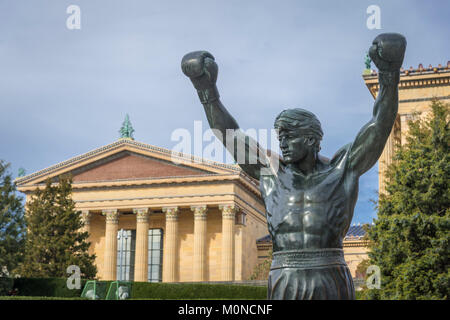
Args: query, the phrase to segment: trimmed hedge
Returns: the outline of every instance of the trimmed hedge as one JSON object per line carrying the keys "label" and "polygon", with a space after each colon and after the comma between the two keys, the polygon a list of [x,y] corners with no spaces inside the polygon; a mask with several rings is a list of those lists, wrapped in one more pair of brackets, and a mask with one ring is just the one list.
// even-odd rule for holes
{"label": "trimmed hedge", "polygon": [[0,296],[2,296],[7,295],[9,291],[13,288],[14,280],[13,278],[5,277],[0,277]]}
{"label": "trimmed hedge", "polygon": [[18,296],[31,296],[54,297],[80,297],[85,284],[86,280],[81,279],[81,289],[73,289],[71,290],[67,288],[67,279],[63,278],[15,278],[14,281],[14,288],[18,288]]}
{"label": "trimmed hedge", "polygon": [[0,296],[0,301],[3,300],[86,300],[86,298],[76,297],[53,297],[33,296]]}
{"label": "trimmed hedge", "polygon": [[179,283],[158,283],[134,282],[132,286],[132,290],[131,299],[138,299],[152,298],[157,299],[245,299],[252,299],[265,300],[267,297],[267,287],[240,285],[214,284],[201,284]]}
{"label": "trimmed hedge", "polygon": [[[263,300],[267,299],[267,286],[261,286],[240,285],[218,284],[180,283],[161,283],[133,282],[131,286],[131,299],[170,299],[179,300],[202,299],[222,299]],[[61,298],[71,298],[80,299],[81,293],[86,283],[86,279],[81,279],[81,288],[77,289],[69,290],[66,283],[68,279],[62,278],[0,278],[0,293],[1,299],[5,299],[9,290],[16,287],[18,290],[18,296],[23,296],[23,299],[34,299],[32,298],[41,299],[52,298],[56,299]],[[356,299],[375,299],[378,297],[368,296],[367,291],[376,296],[376,290],[366,290],[366,291],[356,291]],[[108,283],[107,289],[111,281],[99,281],[97,282]]]}
{"label": "trimmed hedge", "polygon": [[[134,299],[267,299],[267,287],[240,285],[214,284],[166,283],[133,282],[132,285],[131,298]],[[80,297],[87,280],[81,279],[81,289],[75,289],[69,290],[66,283],[67,279],[63,278],[15,278],[13,287],[18,289],[18,296],[58,297],[65,298]],[[111,281],[98,281],[108,283]]]}
{"label": "trimmed hedge", "polygon": [[[222,299],[263,300],[267,299],[267,286],[261,286],[240,285],[218,284],[180,283],[161,283],[133,282],[131,286],[131,299],[170,299],[179,300],[202,299]],[[5,300],[8,291],[14,288],[18,288],[18,296],[24,296],[24,299],[35,297],[38,299],[44,299],[48,297],[56,299],[61,298],[71,298],[80,299],[81,293],[86,283],[86,279],[81,279],[81,288],[69,290],[67,287],[67,279],[63,278],[4,278],[0,277],[0,295]],[[376,294],[376,290],[365,290],[367,291],[356,291],[356,300],[375,298],[367,295],[368,291],[373,295]],[[108,283],[107,289],[111,281],[99,281],[97,282]]]}

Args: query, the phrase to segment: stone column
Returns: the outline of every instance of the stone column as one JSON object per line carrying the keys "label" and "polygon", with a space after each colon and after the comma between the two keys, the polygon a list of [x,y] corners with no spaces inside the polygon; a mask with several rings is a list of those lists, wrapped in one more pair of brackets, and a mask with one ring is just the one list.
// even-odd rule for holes
{"label": "stone column", "polygon": [[[239,281],[243,280],[242,276],[244,272],[244,245],[244,224],[236,223],[234,230],[235,239],[234,242],[234,280]],[[238,214],[242,214],[242,211],[238,213]]]}
{"label": "stone column", "polygon": [[219,208],[222,212],[222,273],[222,277],[221,281],[234,281],[234,250],[235,248],[234,239],[235,215],[238,208],[233,204],[231,205],[220,205]]}
{"label": "stone column", "polygon": [[393,161],[393,157],[395,153],[395,147],[396,141],[401,137],[398,137],[400,128],[401,118],[399,115],[396,120],[389,136],[387,140],[383,151],[379,159],[379,194],[384,194],[386,191],[385,186],[386,188],[386,178],[387,180],[386,172],[387,168]]}
{"label": "stone column", "polygon": [[105,246],[104,267],[104,275],[103,280],[116,280],[117,268],[117,238],[118,226],[119,214],[117,209],[112,209],[108,210],[103,210],[102,214],[106,216]]}
{"label": "stone column", "polygon": [[409,132],[409,121],[414,120],[416,120],[417,116],[414,114],[400,114],[400,120],[401,140],[401,145],[405,145],[407,141],[407,137]]}
{"label": "stone column", "polygon": [[194,211],[194,248],[193,281],[198,282],[202,281],[206,281],[206,245],[207,223],[207,209],[206,205],[204,206],[191,206],[191,210]]}
{"label": "stone column", "polygon": [[165,240],[164,250],[163,257],[163,282],[174,282],[178,281],[178,264],[179,260],[178,251],[178,207],[164,207],[162,210],[166,217]]}
{"label": "stone column", "polygon": [[384,194],[385,192],[385,185],[386,175],[385,170],[386,172],[387,167],[390,163],[391,162],[392,150],[393,132],[391,132],[386,143],[383,151],[379,159],[379,194]]}
{"label": "stone column", "polygon": [[133,209],[134,214],[136,214],[136,240],[135,263],[135,270],[134,281],[148,282],[148,241],[149,219],[148,212],[149,214],[149,208],[139,208],[137,209]]}

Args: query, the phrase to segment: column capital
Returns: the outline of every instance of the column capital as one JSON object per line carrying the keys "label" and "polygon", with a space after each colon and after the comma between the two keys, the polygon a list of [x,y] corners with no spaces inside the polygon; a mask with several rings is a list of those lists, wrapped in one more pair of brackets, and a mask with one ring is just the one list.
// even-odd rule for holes
{"label": "column capital", "polygon": [[171,207],[164,207],[162,208],[162,212],[165,213],[166,219],[167,220],[171,220],[175,221],[179,219],[178,218],[179,208],[175,206]]}
{"label": "column capital", "polygon": [[191,206],[191,209],[194,213],[194,218],[200,220],[206,220],[207,216],[207,206],[205,205],[201,205],[197,206]]}
{"label": "column capital", "polygon": [[118,224],[119,217],[119,213],[117,209],[104,209],[106,210],[102,210],[102,215],[106,216],[106,223],[117,224]]}
{"label": "column capital", "polygon": [[141,222],[146,223],[144,222],[148,222],[149,218],[149,212],[150,212],[149,208],[134,208],[133,211],[134,214],[136,214],[136,219],[138,223]]}
{"label": "column capital", "polygon": [[223,219],[235,219],[235,216],[238,211],[239,211],[239,207],[234,204],[222,204],[224,205],[219,205],[219,209],[222,211],[222,215]]}
{"label": "column capital", "polygon": [[81,213],[81,219],[84,225],[90,225],[91,216],[92,216],[91,212],[88,210],[82,210]]}

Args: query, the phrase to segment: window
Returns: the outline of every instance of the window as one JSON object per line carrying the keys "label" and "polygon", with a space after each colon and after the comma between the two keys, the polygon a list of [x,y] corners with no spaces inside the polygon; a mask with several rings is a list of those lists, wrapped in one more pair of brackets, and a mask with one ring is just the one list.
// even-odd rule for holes
{"label": "window", "polygon": [[118,231],[117,260],[117,275],[116,279],[120,281],[133,281],[134,279],[135,248],[136,242],[136,230],[125,230],[123,229]]}
{"label": "window", "polygon": [[163,246],[163,234],[162,229],[149,229],[148,236],[148,282],[162,282],[162,268]]}

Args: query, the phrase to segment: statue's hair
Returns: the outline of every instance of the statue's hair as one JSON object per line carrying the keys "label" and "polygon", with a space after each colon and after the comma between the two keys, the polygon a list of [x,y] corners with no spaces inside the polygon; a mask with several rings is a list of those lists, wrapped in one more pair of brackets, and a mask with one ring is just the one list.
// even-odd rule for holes
{"label": "statue's hair", "polygon": [[313,136],[316,140],[317,146],[319,151],[320,147],[319,146],[323,136],[323,133],[320,122],[314,114],[306,110],[299,108],[292,109],[287,109],[282,111],[276,118],[274,124],[275,129],[285,129],[291,131],[297,132],[304,136]]}

